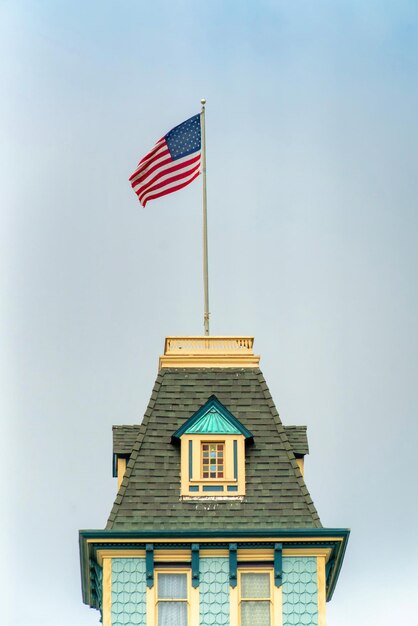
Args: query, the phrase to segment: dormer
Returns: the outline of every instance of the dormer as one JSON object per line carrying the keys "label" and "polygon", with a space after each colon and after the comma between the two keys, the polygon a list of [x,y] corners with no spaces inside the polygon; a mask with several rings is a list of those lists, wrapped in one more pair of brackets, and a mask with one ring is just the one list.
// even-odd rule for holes
{"label": "dormer", "polygon": [[118,477],[118,490],[121,485],[132,450],[134,444],[138,434],[140,426],[138,425],[115,425],[112,427],[113,433],[113,477]]}
{"label": "dormer", "polygon": [[213,394],[205,404],[196,411],[172,436],[172,444],[180,443],[181,465],[181,495],[183,499],[198,498],[242,498],[245,494],[245,444],[253,441],[253,435]]}
{"label": "dormer", "polygon": [[307,427],[301,425],[295,426],[284,426],[286,434],[302,476],[304,476],[304,459],[305,455],[309,454],[309,449],[307,435]]}

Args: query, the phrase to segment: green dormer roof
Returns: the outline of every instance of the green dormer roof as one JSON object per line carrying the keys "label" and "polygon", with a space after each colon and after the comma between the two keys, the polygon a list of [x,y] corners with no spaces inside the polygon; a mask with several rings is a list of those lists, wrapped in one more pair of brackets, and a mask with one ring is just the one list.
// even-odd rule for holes
{"label": "green dormer roof", "polygon": [[252,433],[242,425],[232,413],[217,399],[215,395],[212,395],[205,404],[196,411],[172,436],[172,440],[179,440],[183,434],[241,434],[247,439],[253,439]]}
{"label": "green dormer roof", "polygon": [[241,434],[240,430],[229,422],[223,415],[214,408],[212,408],[205,414],[193,425],[188,428],[185,432],[185,434]]}

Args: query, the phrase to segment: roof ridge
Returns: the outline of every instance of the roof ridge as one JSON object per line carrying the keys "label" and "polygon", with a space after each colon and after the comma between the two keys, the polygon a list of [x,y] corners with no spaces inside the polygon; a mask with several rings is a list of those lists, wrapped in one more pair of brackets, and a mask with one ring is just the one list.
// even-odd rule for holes
{"label": "roof ridge", "polygon": [[322,527],[322,524],[315,506],[308,490],[302,474],[296,461],[294,453],[288,439],[285,429],[285,427],[281,421],[279,413],[276,407],[268,386],[263,374],[259,368],[257,374],[263,394],[266,399],[279,435],[283,444],[294,472],[303,497],[312,516],[318,527]]}
{"label": "roof ridge", "polygon": [[148,423],[153,411],[158,393],[161,386],[164,375],[164,372],[159,372],[156,379],[149,402],[145,411],[142,421],[139,425],[139,431],[130,456],[123,479],[118,491],[106,525],[106,530],[112,529],[119,507],[123,500],[127,488],[129,484],[129,480],[144,438],[147,429]]}

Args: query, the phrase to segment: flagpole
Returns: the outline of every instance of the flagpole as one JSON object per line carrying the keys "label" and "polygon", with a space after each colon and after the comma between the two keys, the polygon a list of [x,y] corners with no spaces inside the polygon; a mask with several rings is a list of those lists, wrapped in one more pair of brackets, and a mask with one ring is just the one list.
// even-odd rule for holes
{"label": "flagpole", "polygon": [[209,297],[208,274],[208,246],[207,223],[207,197],[206,174],[206,151],[205,128],[205,107],[206,101],[203,97],[201,100],[202,107],[201,114],[201,137],[202,171],[203,193],[203,268],[204,290],[204,327],[205,335],[209,336]]}

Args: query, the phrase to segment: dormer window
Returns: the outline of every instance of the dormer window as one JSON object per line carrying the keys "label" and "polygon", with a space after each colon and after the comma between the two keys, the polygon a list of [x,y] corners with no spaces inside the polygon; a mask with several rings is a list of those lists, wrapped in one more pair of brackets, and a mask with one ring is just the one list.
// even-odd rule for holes
{"label": "dormer window", "polygon": [[182,498],[209,497],[241,497],[245,495],[245,442],[253,439],[252,433],[241,424],[214,395],[172,435],[173,442],[180,441],[181,465],[181,494]]}
{"label": "dormer window", "polygon": [[201,455],[202,479],[223,479],[225,474],[224,469],[225,458],[224,454],[225,446],[225,442],[205,442],[201,444]]}

